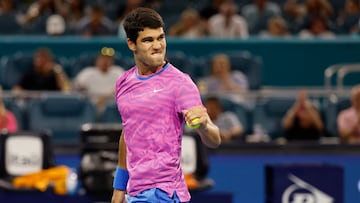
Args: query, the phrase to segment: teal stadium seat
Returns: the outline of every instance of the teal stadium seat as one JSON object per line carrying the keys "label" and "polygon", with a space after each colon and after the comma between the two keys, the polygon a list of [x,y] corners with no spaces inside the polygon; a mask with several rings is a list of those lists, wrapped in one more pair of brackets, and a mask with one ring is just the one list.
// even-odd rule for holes
{"label": "teal stadium seat", "polygon": [[120,114],[119,114],[117,106],[115,102],[113,101],[109,101],[105,106],[104,110],[101,115],[101,119],[100,122],[105,123],[116,123],[121,124],[122,122],[122,120]]}
{"label": "teal stadium seat", "polygon": [[192,58],[192,57],[186,55],[184,52],[180,51],[169,51],[166,56],[167,60],[177,68],[183,72],[188,74],[193,77],[194,75],[194,61]]}
{"label": "teal stadium seat", "polygon": [[294,104],[296,98],[288,97],[270,97],[266,98],[260,98],[258,102],[256,103],[253,114],[253,124],[260,124],[263,129],[269,135],[271,139],[276,139],[276,138],[284,136],[284,131],[281,124],[282,123],[282,119],[286,113],[289,108]]}
{"label": "teal stadium seat", "polygon": [[333,95],[324,99],[323,103],[324,109],[324,113],[326,129],[328,133],[329,136],[337,137],[339,136],[338,132],[337,123],[337,118],[340,112],[341,111],[351,106],[351,99],[348,97],[338,97]]}
{"label": "teal stadium seat", "polygon": [[91,101],[78,94],[47,93],[42,95],[39,99],[34,99],[30,101],[27,107],[29,130],[38,131],[49,130],[52,134],[54,143],[79,143],[79,135],[82,125],[86,123],[92,123],[96,122],[96,107]]}
{"label": "teal stadium seat", "polygon": [[32,68],[33,68],[32,55],[23,53],[24,52],[18,52],[14,54],[7,56],[3,56],[1,59],[1,73],[0,75],[3,88],[3,89],[8,90],[12,88],[13,86],[19,82],[21,78],[24,73]]}
{"label": "teal stadium seat", "polygon": [[223,97],[223,98],[220,99],[221,103],[222,106],[224,111],[230,111],[235,113],[243,126],[245,135],[246,134],[250,134],[252,130],[252,112],[246,104],[240,103],[236,103],[232,101],[229,99]]}
{"label": "teal stadium seat", "polygon": [[20,24],[18,23],[16,19],[16,15],[12,13],[2,13],[4,14],[0,14],[0,24],[2,28],[1,30],[0,28],[0,35],[12,35],[19,34],[22,32],[22,28]]}

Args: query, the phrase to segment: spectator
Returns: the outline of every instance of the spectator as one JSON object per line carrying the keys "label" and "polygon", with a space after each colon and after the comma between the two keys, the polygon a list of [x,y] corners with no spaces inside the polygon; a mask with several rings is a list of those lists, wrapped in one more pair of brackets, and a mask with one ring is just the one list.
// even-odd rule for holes
{"label": "spectator", "polygon": [[117,15],[116,19],[117,23],[121,23],[126,15],[136,8],[143,6],[145,6],[145,1],[143,0],[126,0],[121,4],[117,10]]}
{"label": "spectator", "polygon": [[204,24],[202,22],[197,11],[198,10],[193,9],[189,8],[191,9],[187,9],[182,12],[180,20],[174,25],[170,28],[169,32],[169,36],[174,36],[186,38],[198,38],[202,37],[206,35],[206,28]]}
{"label": "spectator", "polygon": [[338,130],[340,137],[344,142],[352,144],[355,143],[360,143],[360,85],[357,85],[352,88],[351,93],[351,99],[352,105],[351,107],[340,112],[338,116],[337,121]]}
{"label": "spectator", "polygon": [[206,21],[211,17],[219,13],[221,5],[225,0],[212,0],[210,4],[206,5],[205,7],[200,10],[200,14],[201,18],[205,20]]}
{"label": "spectator", "polygon": [[116,24],[118,25],[117,35],[121,38],[126,38],[126,34],[124,29],[123,26],[123,20],[126,15],[136,8],[143,6],[145,6],[145,1],[143,0],[126,0],[125,2],[121,4],[117,10]]}
{"label": "spectator", "polygon": [[19,83],[13,87],[13,91],[17,92],[25,90],[37,91],[41,90],[52,91],[61,91],[65,92],[71,90],[71,84],[66,74],[60,64],[57,64],[54,60],[51,51],[47,48],[41,48],[36,50],[34,54],[33,61],[33,68],[24,74]]}
{"label": "spectator", "polygon": [[231,0],[225,0],[220,7],[220,13],[217,14],[209,18],[208,22],[209,36],[219,38],[247,38],[249,34],[248,25],[244,17],[240,16],[237,12],[237,7],[235,3]]}
{"label": "spectator", "polygon": [[114,65],[114,50],[111,48],[104,47],[98,55],[97,55],[94,66],[84,68],[81,72],[80,71],[74,80],[74,87],[76,91],[82,92],[89,96],[93,102],[97,105],[100,112],[104,106],[109,98],[113,98],[115,89],[115,85],[116,79],[125,71],[122,67]]}
{"label": "spectator", "polygon": [[303,39],[316,38],[328,39],[332,39],[336,37],[335,33],[330,30],[328,25],[326,19],[320,16],[312,16],[308,27],[306,27],[299,32],[299,37]]}
{"label": "spectator", "polygon": [[283,18],[282,16],[274,16],[270,18],[267,24],[267,29],[260,32],[259,35],[260,37],[264,38],[283,37],[290,37],[291,35],[291,34],[288,29],[287,23],[286,22]]}
{"label": "spectator", "polygon": [[46,27],[46,32],[48,35],[55,36],[59,36],[64,34],[66,29],[66,23],[64,19],[61,15],[57,14],[53,14],[55,15],[52,15],[47,18]]}
{"label": "spectator", "polygon": [[2,97],[2,90],[0,87],[0,131],[2,131],[4,130],[11,133],[18,131],[18,127],[17,120],[14,114],[6,108],[3,102]]}
{"label": "spectator", "polygon": [[254,2],[246,5],[241,9],[241,13],[244,17],[249,25],[249,29],[251,34],[257,34],[262,30],[266,29],[267,23],[271,17],[276,16],[281,16],[281,10],[278,4],[271,2],[267,0],[254,0]]}
{"label": "spectator", "polygon": [[45,33],[46,25],[46,21],[48,17],[52,15],[61,13],[62,9],[58,6],[59,4],[55,3],[59,0],[35,0],[29,7],[26,12],[20,19],[20,21],[22,25],[27,27],[31,31],[37,33]]}
{"label": "spectator", "polygon": [[307,97],[307,94],[306,90],[301,90],[298,95],[297,99],[293,106],[287,112],[282,121],[282,125],[285,130],[285,138],[290,141],[297,140],[317,140],[324,135],[324,125],[319,112],[316,108]]}
{"label": "spectator", "polygon": [[60,9],[61,13],[58,13],[62,16],[63,16],[66,23],[67,29],[69,33],[74,33],[77,25],[80,21],[85,15],[85,11],[86,7],[85,0],[69,0],[65,1],[55,0],[55,1]]}
{"label": "spectator", "polygon": [[19,15],[16,9],[16,6],[14,1],[10,0],[0,0],[0,24],[1,24],[3,28],[0,30],[0,34],[17,34],[21,32],[21,25],[19,24],[18,17]]}
{"label": "spectator", "polygon": [[310,20],[312,16],[321,16],[327,21],[332,18],[334,14],[334,10],[332,6],[328,0],[305,0],[305,2],[298,3],[297,0],[287,0],[284,4],[284,15],[287,20],[291,26],[291,29],[293,33],[297,33],[298,32],[306,26],[308,25]]}
{"label": "spectator", "polygon": [[90,5],[90,10],[89,14],[84,16],[77,25],[76,29],[78,34],[89,37],[92,36],[111,35],[115,34],[115,26],[113,22],[107,17],[106,16],[103,9],[100,5],[92,5],[91,7]]}
{"label": "spectator", "polygon": [[345,8],[343,13],[338,16],[337,21],[341,33],[346,34],[358,33],[359,32],[359,28],[360,12],[360,1],[358,0],[346,0]]}
{"label": "spectator", "polygon": [[198,84],[199,89],[202,94],[211,93],[219,94],[236,93],[243,93],[247,92],[249,86],[247,77],[240,71],[236,70],[231,70],[231,64],[229,56],[225,54],[217,54],[212,57],[211,66],[211,74],[208,76],[199,80],[197,86]]}
{"label": "spectator", "polygon": [[229,143],[229,142],[238,138],[244,133],[243,125],[242,124],[235,113],[231,111],[224,111],[223,107],[222,106],[220,98],[212,96],[210,96],[205,100],[204,104],[211,119],[219,128],[220,130],[220,134],[222,142],[223,143]]}

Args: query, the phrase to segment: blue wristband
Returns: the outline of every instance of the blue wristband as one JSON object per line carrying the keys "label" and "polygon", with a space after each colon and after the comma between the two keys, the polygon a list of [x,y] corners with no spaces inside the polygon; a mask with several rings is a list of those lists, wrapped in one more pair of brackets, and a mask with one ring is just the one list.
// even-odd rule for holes
{"label": "blue wristband", "polygon": [[113,188],[119,190],[125,191],[127,186],[127,184],[129,177],[128,171],[121,168],[117,166],[116,169],[114,177]]}

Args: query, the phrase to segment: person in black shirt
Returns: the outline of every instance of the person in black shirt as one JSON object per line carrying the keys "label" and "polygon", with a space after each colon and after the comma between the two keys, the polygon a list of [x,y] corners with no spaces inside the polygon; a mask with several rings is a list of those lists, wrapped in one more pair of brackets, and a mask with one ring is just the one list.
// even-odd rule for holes
{"label": "person in black shirt", "polygon": [[307,93],[305,90],[301,90],[296,101],[292,107],[288,111],[283,119],[282,124],[285,131],[285,136],[286,140],[317,140],[323,135],[324,131],[324,125],[319,112],[307,97]]}
{"label": "person in black shirt", "polygon": [[42,90],[47,91],[70,91],[71,87],[70,82],[66,74],[63,70],[61,66],[54,61],[52,55],[51,51],[47,48],[40,48],[34,53],[33,62],[33,68],[26,72],[20,80],[18,84],[13,87],[14,92],[18,92],[24,90],[34,91],[38,91]]}

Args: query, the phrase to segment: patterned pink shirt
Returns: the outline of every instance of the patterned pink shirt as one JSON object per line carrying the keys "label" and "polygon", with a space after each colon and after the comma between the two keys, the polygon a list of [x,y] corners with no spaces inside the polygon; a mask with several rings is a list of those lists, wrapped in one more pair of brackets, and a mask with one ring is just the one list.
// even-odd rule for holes
{"label": "patterned pink shirt", "polygon": [[162,69],[155,73],[150,75],[144,76],[139,75],[136,66],[128,70],[118,78],[116,85],[116,102],[123,121],[124,138],[127,148],[127,168],[130,176],[128,184],[127,191],[132,197],[143,191],[152,188],[158,188],[164,190],[171,197],[175,191],[182,202],[190,201],[190,197],[180,165],[182,132],[184,120],[182,110],[202,104],[199,92],[196,86],[189,76],[180,71],[172,65],[168,63]]}

